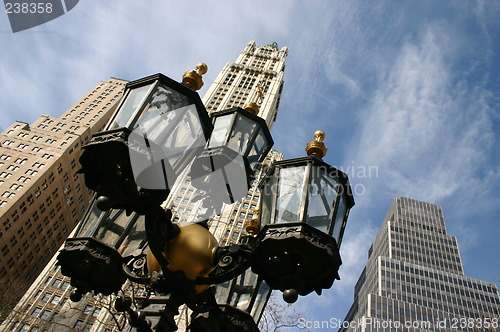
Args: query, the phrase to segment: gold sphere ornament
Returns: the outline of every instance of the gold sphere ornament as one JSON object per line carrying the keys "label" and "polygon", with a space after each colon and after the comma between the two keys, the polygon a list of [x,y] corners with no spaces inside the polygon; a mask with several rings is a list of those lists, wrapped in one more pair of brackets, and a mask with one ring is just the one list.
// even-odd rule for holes
{"label": "gold sphere ornament", "polygon": [[[215,237],[205,228],[197,224],[189,223],[179,223],[180,229],[180,233],[173,239],[167,242],[163,254],[169,263],[166,267],[172,272],[179,271],[183,271],[187,279],[194,280],[198,277],[208,277],[209,273],[213,271],[215,265],[213,261],[215,252],[218,247],[218,243]],[[162,267],[151,252],[147,253],[147,265],[150,276],[153,271],[160,271]],[[211,285],[199,285],[194,288],[198,294],[208,289]]]}
{"label": "gold sphere ornament", "polygon": [[195,68],[195,70],[199,75],[203,75],[207,73],[208,71],[208,67],[206,63],[198,63]]}

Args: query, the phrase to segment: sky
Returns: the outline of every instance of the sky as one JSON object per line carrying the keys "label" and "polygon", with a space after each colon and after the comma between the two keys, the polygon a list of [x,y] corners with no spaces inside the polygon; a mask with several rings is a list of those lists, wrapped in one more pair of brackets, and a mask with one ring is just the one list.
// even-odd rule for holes
{"label": "sky", "polygon": [[340,270],[341,279],[320,297],[314,293],[301,299],[292,307],[308,320],[343,319],[352,303],[354,285],[367,259],[367,252],[396,194],[442,205],[449,235],[457,236],[466,276],[500,284],[500,140],[500,1],[259,1],[102,1],[82,1],[66,14],[46,24],[13,34],[5,13],[0,13],[0,131],[17,120],[31,123],[42,114],[59,116],[99,82],[112,77],[133,80],[159,72],[176,79],[200,62],[206,62],[209,68],[201,96],[225,64],[234,60],[251,39],[263,46],[275,42],[290,49],[286,62],[285,83],[277,121],[272,131],[276,149],[289,158],[305,156],[304,148],[318,128],[325,131],[328,153],[324,160],[348,173],[357,203],[351,211],[341,250],[343,264]]}

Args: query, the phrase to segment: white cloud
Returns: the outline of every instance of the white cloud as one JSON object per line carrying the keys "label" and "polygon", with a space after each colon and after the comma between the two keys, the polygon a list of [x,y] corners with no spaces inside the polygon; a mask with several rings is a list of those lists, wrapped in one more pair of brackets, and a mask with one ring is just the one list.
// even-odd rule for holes
{"label": "white cloud", "polygon": [[359,140],[353,150],[358,152],[356,160],[362,160],[368,164],[378,165],[384,186],[395,194],[407,195],[433,202],[447,197],[457,192],[476,171],[486,157],[486,152],[491,145],[493,135],[487,107],[482,100],[482,91],[472,91],[461,81],[457,82],[448,57],[447,45],[451,42],[448,35],[449,31],[443,31],[440,26],[430,25],[426,29],[419,43],[407,42],[402,48],[398,59],[387,76],[383,76],[369,106],[365,111]]}

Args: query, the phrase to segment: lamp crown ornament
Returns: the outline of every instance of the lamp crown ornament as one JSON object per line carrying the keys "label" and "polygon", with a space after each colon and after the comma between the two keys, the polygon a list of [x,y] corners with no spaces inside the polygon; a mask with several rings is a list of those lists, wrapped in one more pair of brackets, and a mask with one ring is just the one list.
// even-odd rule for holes
{"label": "lamp crown ornament", "polygon": [[308,143],[307,144],[305,149],[307,153],[308,156],[313,156],[318,158],[321,159],[326,155],[328,149],[327,148],[323,142],[326,136],[324,132],[320,130],[317,130],[314,134],[314,140]]}
{"label": "lamp crown ornament", "polygon": [[195,70],[187,71],[184,74],[182,79],[182,83],[188,86],[192,89],[196,91],[202,88],[204,84],[202,77],[208,70],[208,66],[204,63],[200,63],[196,65]]}

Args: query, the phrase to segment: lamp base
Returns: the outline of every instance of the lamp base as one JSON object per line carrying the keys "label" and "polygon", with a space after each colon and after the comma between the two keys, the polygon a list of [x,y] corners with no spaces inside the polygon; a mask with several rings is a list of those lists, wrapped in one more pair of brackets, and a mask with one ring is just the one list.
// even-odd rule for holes
{"label": "lamp base", "polygon": [[[262,277],[271,288],[289,292],[293,290],[303,296],[315,291],[320,294],[322,289],[327,289],[331,287],[335,279],[339,279],[338,270],[342,263],[337,244],[335,239],[307,224],[300,223],[287,223],[267,225],[259,232],[252,258],[252,271]],[[293,302],[294,296],[286,296]]]}
{"label": "lamp base", "polygon": [[61,267],[61,273],[66,276],[71,278],[71,285],[77,288],[74,299],[77,300],[79,295],[92,291],[106,295],[118,292],[125,281],[125,276],[122,269],[122,258],[118,251],[93,238],[70,238],[66,240],[64,248],[60,252],[57,258],[58,263]]}

